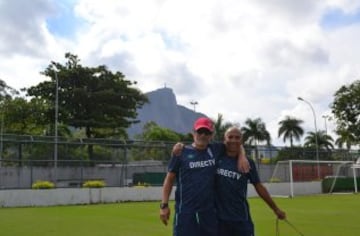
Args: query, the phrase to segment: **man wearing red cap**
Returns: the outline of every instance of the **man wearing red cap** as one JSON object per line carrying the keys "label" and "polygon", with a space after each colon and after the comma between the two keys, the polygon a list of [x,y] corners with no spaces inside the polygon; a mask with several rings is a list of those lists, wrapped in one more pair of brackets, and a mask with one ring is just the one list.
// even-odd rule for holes
{"label": "man wearing red cap", "polygon": [[163,223],[167,225],[170,214],[170,210],[168,204],[170,194],[175,180],[177,185],[175,196],[175,211],[173,236],[217,236],[217,219],[215,205],[215,184],[216,162],[215,158],[225,151],[224,145],[218,145],[210,144],[214,130],[213,122],[207,118],[203,117],[196,120],[193,127],[193,141],[192,145],[184,146],[180,156],[173,155],[169,163],[167,176],[165,178],[163,186],[162,201],[160,208],[160,217]]}

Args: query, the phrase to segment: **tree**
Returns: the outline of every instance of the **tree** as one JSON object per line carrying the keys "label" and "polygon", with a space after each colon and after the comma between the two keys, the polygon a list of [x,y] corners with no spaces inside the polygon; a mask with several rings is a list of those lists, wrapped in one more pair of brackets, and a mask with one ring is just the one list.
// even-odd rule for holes
{"label": "tree", "polygon": [[2,107],[3,112],[1,113],[3,117],[4,127],[6,127],[6,133],[20,134],[37,135],[42,135],[46,129],[46,124],[44,121],[43,113],[46,109],[41,102],[35,99],[28,101],[26,99],[19,97],[14,98],[9,98],[5,100]]}
{"label": "tree", "polygon": [[318,147],[320,149],[324,149],[329,150],[334,148],[332,142],[333,142],[333,138],[329,135],[327,135],[325,131],[318,131],[317,133],[313,132],[308,132],[308,134],[305,138],[305,141],[304,146],[307,147],[316,147],[316,139],[317,137]]}
{"label": "tree", "polygon": [[[41,101],[37,99],[33,99],[29,101],[21,97],[16,97],[14,98],[7,98],[3,103],[1,114],[3,126],[2,133],[6,133],[8,135],[16,134],[17,135],[27,135],[31,136],[48,135],[53,135],[52,131],[54,124],[48,124],[44,116],[44,113],[47,109]],[[29,143],[25,142],[7,142],[7,145],[2,146],[4,160],[11,158],[11,150],[15,147],[19,148],[17,154],[19,160],[24,159],[30,160],[31,159],[49,159],[54,148],[50,145],[39,142]],[[70,136],[70,131],[68,127],[61,124],[59,124],[58,132],[58,136]],[[43,165],[43,163],[38,162],[34,165]],[[61,152],[59,148],[59,155]]]}
{"label": "tree", "polygon": [[[111,72],[104,65],[92,68],[83,66],[79,64],[80,60],[74,55],[67,53],[64,57],[69,60],[63,65],[56,62],[51,63],[42,74],[51,77],[51,81],[46,81],[32,87],[27,90],[29,96],[40,98],[50,104],[54,104],[55,99],[56,79],[55,72],[57,70],[59,98],[59,120],[68,125],[78,128],[85,128],[87,138],[97,137],[96,128],[108,128],[110,134],[120,134],[133,123],[137,122],[136,118],[137,114],[136,109],[141,107],[144,103],[148,101],[145,95],[135,88],[129,87],[137,83],[125,80],[125,76],[120,72]],[[50,121],[54,121],[54,105],[48,112],[48,117]]]}
{"label": "tree", "polygon": [[327,135],[325,131],[320,131],[316,132],[308,132],[308,134],[305,138],[304,148],[308,148],[309,152],[312,152],[312,155],[316,149],[316,138],[317,138],[319,157],[319,159],[328,160],[328,159],[332,159],[332,151],[330,151],[334,148],[332,142],[333,142],[333,138],[329,135]]}
{"label": "tree", "polygon": [[261,119],[262,118],[257,118],[253,120],[249,118],[245,121],[245,127],[244,125],[241,129],[243,134],[243,140],[250,145],[257,145],[261,142],[266,141],[268,145],[269,144],[270,144],[271,139],[270,134],[266,129],[266,125],[265,124]]}
{"label": "tree", "polygon": [[223,115],[222,114],[218,114],[218,116],[216,120],[213,120],[214,124],[214,131],[215,129],[214,139],[217,141],[223,141],[224,135],[227,129],[234,125],[233,124],[229,122],[224,123]]}
{"label": "tree", "polygon": [[13,94],[14,95],[18,94],[18,91],[7,85],[6,82],[1,79],[0,80],[0,101],[4,100],[6,98],[11,98]]}
{"label": "tree", "polygon": [[304,133],[304,131],[300,125],[304,121],[288,116],[286,116],[285,119],[279,122],[280,127],[279,128],[278,133],[278,137],[283,136],[283,140],[285,144],[286,140],[290,140],[290,147],[293,147],[293,141],[294,139],[298,141],[299,141],[301,137]]}
{"label": "tree", "polygon": [[347,130],[337,130],[336,132],[339,136],[335,141],[335,143],[339,148],[343,148],[344,143],[345,145],[347,150],[350,150],[352,145],[356,144],[355,138],[354,135]]}
{"label": "tree", "polygon": [[359,120],[360,114],[360,81],[358,80],[347,86],[343,86],[338,90],[336,92],[334,96],[335,97],[333,103],[331,104],[332,112],[336,120],[337,126],[336,131],[339,132],[348,131],[355,139],[355,143],[358,143],[360,140],[360,118]]}
{"label": "tree", "polygon": [[[51,80],[42,82],[37,85],[27,89],[27,95],[33,97],[40,99],[50,107],[45,114],[49,123],[54,121],[55,108],[54,103],[56,96],[56,78],[58,78],[58,95],[59,101],[58,105],[59,109],[58,118],[60,122],[72,127],[85,129],[86,138],[113,137],[128,137],[125,129],[129,127],[132,123],[136,123],[137,111],[142,105],[148,101],[146,96],[137,89],[133,87],[136,83],[125,79],[125,76],[120,72],[111,72],[103,65],[95,67],[86,67],[82,66],[77,56],[66,52],[65,57],[67,61],[64,65],[57,62],[51,62],[42,74],[51,78]],[[92,155],[92,145],[88,145],[88,149],[90,159]]]}
{"label": "tree", "polygon": [[266,130],[266,126],[264,122],[260,119],[262,118],[257,118],[253,120],[249,118],[245,121],[245,126],[242,127],[241,130],[243,134],[243,142],[246,143],[251,146],[255,145],[255,157],[257,160],[259,164],[260,160],[258,153],[258,143],[266,141],[267,145],[270,145],[271,137],[270,138],[270,133]]}
{"label": "tree", "polygon": [[181,139],[180,135],[174,131],[170,130],[171,129],[161,127],[152,121],[145,124],[143,128],[143,133],[137,137],[144,141],[144,145],[141,147],[132,149],[132,156],[134,160],[142,160],[146,159],[159,160],[165,161],[170,155],[170,150],[168,150],[169,143],[172,149],[173,144],[180,141]]}
{"label": "tree", "polygon": [[[1,115],[0,120],[0,130],[1,136],[4,132],[4,121],[5,117],[4,113],[6,112],[5,105],[6,102],[10,100],[11,100],[12,96],[18,94],[18,91],[12,88],[6,84],[6,82],[1,79],[0,80],[0,109]],[[1,150],[2,148],[2,142],[1,144]]]}
{"label": "tree", "polygon": [[152,121],[150,122],[149,122],[144,125],[143,132],[141,136],[141,139],[145,141],[159,141],[172,142],[176,142],[180,141],[180,137],[175,131],[169,130],[171,129],[161,127],[154,122]]}

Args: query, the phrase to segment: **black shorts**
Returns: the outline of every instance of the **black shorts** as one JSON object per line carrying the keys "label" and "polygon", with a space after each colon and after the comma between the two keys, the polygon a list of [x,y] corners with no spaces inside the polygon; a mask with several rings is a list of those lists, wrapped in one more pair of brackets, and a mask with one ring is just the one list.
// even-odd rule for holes
{"label": "black shorts", "polygon": [[254,226],[252,222],[253,221],[227,221],[219,220],[218,225],[218,236],[254,236]]}
{"label": "black shorts", "polygon": [[174,220],[174,236],[217,236],[218,229],[217,226],[217,219],[215,210],[206,211],[194,213],[184,213],[176,214]]}

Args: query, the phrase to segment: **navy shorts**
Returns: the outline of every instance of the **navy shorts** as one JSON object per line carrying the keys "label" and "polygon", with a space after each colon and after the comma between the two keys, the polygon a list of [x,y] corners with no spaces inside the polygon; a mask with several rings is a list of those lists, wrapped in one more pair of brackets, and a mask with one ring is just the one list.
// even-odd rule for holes
{"label": "navy shorts", "polygon": [[184,213],[176,214],[174,220],[174,236],[217,236],[218,229],[217,224],[218,220],[217,219],[215,210],[211,210],[209,211],[200,212],[194,213]]}
{"label": "navy shorts", "polygon": [[219,220],[218,227],[218,236],[254,236],[254,226],[252,222],[250,221],[227,221]]}

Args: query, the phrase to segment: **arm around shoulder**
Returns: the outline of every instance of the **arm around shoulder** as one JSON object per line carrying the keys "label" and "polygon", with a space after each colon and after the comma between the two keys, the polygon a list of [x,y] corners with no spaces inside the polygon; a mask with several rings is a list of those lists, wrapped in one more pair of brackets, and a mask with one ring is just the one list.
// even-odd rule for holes
{"label": "arm around shoulder", "polygon": [[183,143],[179,142],[177,143],[173,146],[171,155],[174,156],[180,156],[185,145]]}
{"label": "arm around shoulder", "polygon": [[246,153],[244,148],[243,145],[241,145],[240,150],[240,152],[238,156],[238,160],[237,164],[238,166],[238,170],[243,173],[248,173],[250,170],[250,164],[246,157]]}

